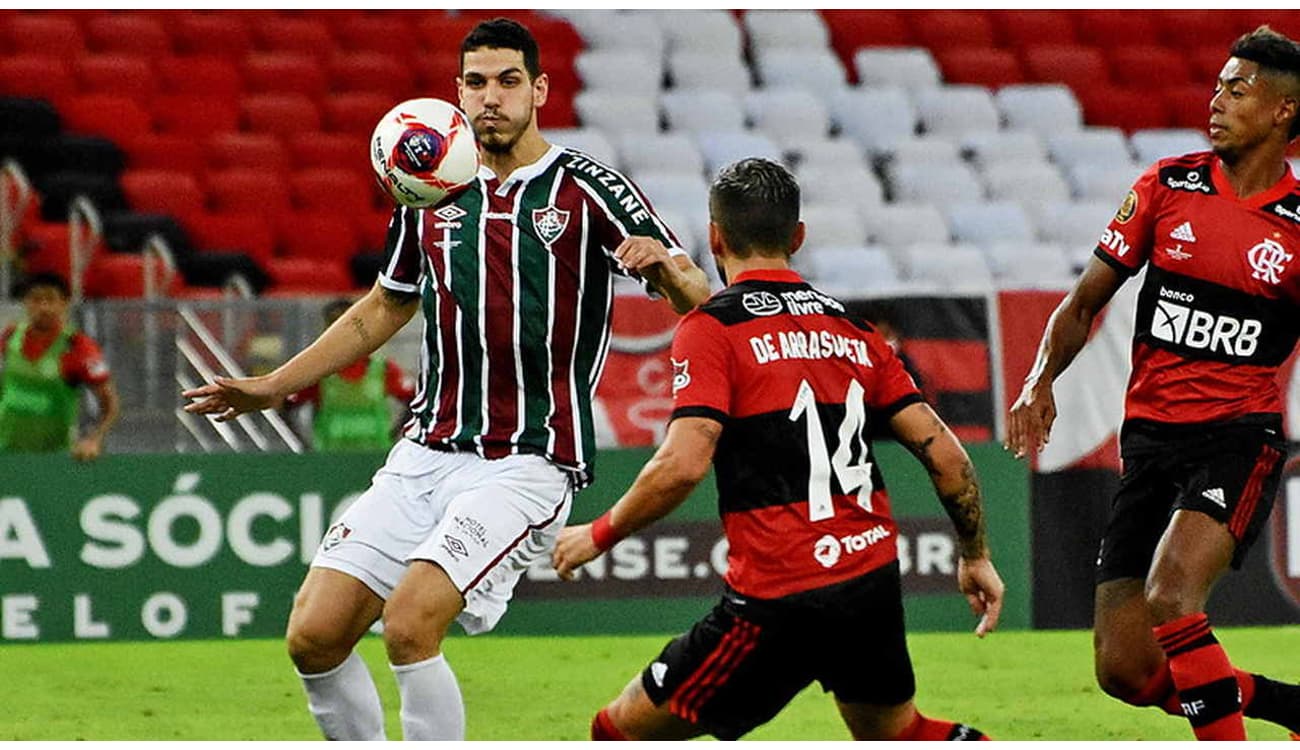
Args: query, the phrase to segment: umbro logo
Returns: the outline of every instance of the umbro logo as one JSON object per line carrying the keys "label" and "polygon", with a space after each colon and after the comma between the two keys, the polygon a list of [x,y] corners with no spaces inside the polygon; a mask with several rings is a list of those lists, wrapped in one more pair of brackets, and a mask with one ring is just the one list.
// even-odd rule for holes
{"label": "umbro logo", "polygon": [[434,211],[435,216],[445,221],[451,222],[467,215],[466,211],[458,206],[453,204],[449,204]]}
{"label": "umbro logo", "polygon": [[652,678],[658,687],[662,688],[664,685],[664,681],[668,667],[665,663],[656,661],[651,665],[650,669]]}
{"label": "umbro logo", "polygon": [[1171,238],[1179,241],[1195,243],[1197,239],[1193,231],[1190,221],[1185,221],[1173,230],[1170,234]]}
{"label": "umbro logo", "polygon": [[1221,488],[1210,488],[1201,493],[1203,497],[1213,502],[1222,508],[1226,509],[1226,503],[1224,490]]}

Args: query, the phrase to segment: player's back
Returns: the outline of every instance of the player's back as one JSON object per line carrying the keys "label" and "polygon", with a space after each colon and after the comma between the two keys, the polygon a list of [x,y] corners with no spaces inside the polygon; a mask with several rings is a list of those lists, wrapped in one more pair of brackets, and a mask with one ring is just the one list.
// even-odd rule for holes
{"label": "player's back", "polygon": [[[790,270],[742,273],[735,282],[691,315],[706,318],[682,323],[690,334],[720,347],[721,368],[696,368],[699,376],[725,372],[725,382],[696,383],[698,391],[726,388],[715,402],[727,404],[723,431],[714,460],[722,518],[730,545],[728,583],[739,592],[769,599],[850,579],[896,559],[896,527],[890,515],[888,498],[869,445],[874,422],[921,398],[894,353],[872,327],[848,314],[840,302],[814,289]],[[690,414],[691,361],[675,362],[678,414]]]}

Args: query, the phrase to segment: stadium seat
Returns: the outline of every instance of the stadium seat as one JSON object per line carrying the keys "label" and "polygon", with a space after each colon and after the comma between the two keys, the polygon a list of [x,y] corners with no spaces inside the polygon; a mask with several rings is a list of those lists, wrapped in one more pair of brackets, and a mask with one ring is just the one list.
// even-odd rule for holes
{"label": "stadium seat", "polygon": [[1025,164],[1011,162],[991,165],[983,171],[982,176],[988,189],[989,200],[1009,200],[1024,203],[1028,201],[1068,201],[1071,193],[1070,188],[1055,167],[1044,163],[1033,163]]}
{"label": "stadium seat", "polygon": [[796,269],[822,291],[839,298],[856,298],[868,294],[893,292],[905,285],[901,281],[899,272],[890,254],[882,247],[857,244],[846,246],[819,246],[815,248],[803,248],[791,258]]}
{"label": "stadium seat", "polygon": [[105,252],[94,257],[86,268],[84,293],[86,297],[94,299],[135,298],[143,297],[145,292],[143,255],[133,253]]}
{"label": "stadium seat", "polygon": [[910,91],[939,85],[941,81],[940,69],[928,49],[917,47],[896,48],[861,48],[854,54],[853,65],[861,85],[901,87]]}
{"label": "stadium seat", "polygon": [[441,98],[454,103],[459,102],[456,80],[460,70],[460,59],[457,53],[444,50],[415,56],[411,64],[417,74],[417,84],[425,95]]}
{"label": "stadium seat", "polygon": [[864,85],[837,92],[827,101],[832,118],[842,134],[855,140],[865,148],[874,151],[887,151],[894,143],[914,137],[917,129],[918,119],[910,99],[903,88],[895,86],[869,86]]}
{"label": "stadium seat", "polygon": [[968,133],[962,136],[959,145],[962,155],[981,168],[985,168],[991,164],[1015,161],[1022,162],[1039,162],[1046,161],[1046,152],[1043,140],[1038,134],[1030,130],[1000,130]]}
{"label": "stadium seat", "polygon": [[1065,172],[1075,198],[1084,201],[1096,200],[1114,203],[1116,206],[1146,167],[1136,164],[1121,165],[1111,164],[1100,164],[1083,161],[1070,166]]}
{"label": "stadium seat", "polygon": [[630,132],[619,135],[616,143],[620,163],[635,177],[641,173],[650,171],[677,172],[698,177],[704,173],[704,160],[693,138],[684,133],[643,134]]}
{"label": "stadium seat", "polygon": [[751,157],[766,158],[778,162],[782,161],[782,152],[778,144],[764,134],[750,131],[699,131],[695,132],[696,141],[705,163],[706,174],[715,174],[725,166],[740,159]]}
{"label": "stadium seat", "polygon": [[330,262],[345,262],[357,251],[358,246],[353,223],[348,215],[335,211],[304,211],[282,215],[277,221],[277,234],[280,257],[297,258]]}
{"label": "stadium seat", "polygon": [[415,82],[415,73],[409,64],[404,64],[398,55],[382,52],[355,52],[336,55],[330,60],[327,67],[331,90],[335,92],[367,92],[381,94],[390,98],[393,104],[416,96],[419,92]]}
{"label": "stadium seat", "polygon": [[1052,243],[1018,242],[999,242],[980,247],[999,288],[1044,288],[1055,289],[1067,287],[1073,282],[1075,276],[1068,257],[1061,246]]}
{"label": "stadium seat", "polygon": [[121,53],[153,57],[165,56],[172,53],[172,37],[162,24],[152,18],[131,14],[110,14],[89,18],[85,24],[88,46],[98,53]]}
{"label": "stadium seat", "polygon": [[935,136],[927,136],[901,140],[895,143],[887,157],[883,161],[883,166],[887,172],[902,166],[914,166],[921,167],[933,165],[944,166],[965,166],[957,142],[952,139]]}
{"label": "stadium seat", "polygon": [[1058,132],[1078,130],[1083,125],[1082,110],[1072,91],[1063,84],[1025,84],[1004,87],[995,94],[995,100],[1008,129],[1024,129],[1031,130],[1044,137]]}
{"label": "stadium seat", "polygon": [[663,60],[667,46],[667,38],[654,15],[638,12],[583,11],[579,17],[589,19],[591,23],[580,23],[577,19],[570,18],[592,50],[607,50],[638,51],[649,55],[658,60]]}
{"label": "stadium seat", "polygon": [[613,144],[603,131],[593,128],[565,128],[543,129],[542,135],[549,143],[579,150],[612,167],[619,168],[618,153]]}
{"label": "stadium seat", "polygon": [[368,181],[355,171],[335,168],[320,168],[296,171],[288,176],[293,207],[302,211],[329,212],[345,215],[365,213],[372,203],[372,181]]}
{"label": "stadium seat", "polygon": [[1091,86],[1106,85],[1110,82],[1108,65],[1103,54],[1098,48],[1082,45],[1052,44],[1048,43],[1023,48],[1021,52],[1027,79],[1034,82],[1055,83],[1064,83],[1077,93]]}
{"label": "stadium seat", "polygon": [[994,28],[985,11],[977,10],[919,10],[908,13],[915,38],[922,44],[938,54],[954,47],[975,47],[992,48],[995,44]]}
{"label": "stadium seat", "polygon": [[890,166],[889,177],[895,200],[910,202],[923,202],[943,205],[960,202],[976,202],[984,200],[984,188],[968,165],[959,163],[907,164]]}
{"label": "stadium seat", "polygon": [[687,218],[691,226],[706,227],[708,222],[708,186],[702,176],[671,172],[644,172],[637,175],[636,183],[656,207],[673,211]]}
{"label": "stadium seat", "polygon": [[300,296],[306,294],[343,294],[352,291],[352,279],[344,260],[295,257],[277,257],[266,260],[265,269],[273,285],[268,296]]}
{"label": "stadium seat", "polygon": [[1176,49],[1150,44],[1115,47],[1107,50],[1107,54],[1112,80],[1128,82],[1130,86],[1135,82],[1147,81],[1157,82],[1160,87],[1185,84],[1195,82],[1186,57]]}
{"label": "stadium seat", "polygon": [[[321,129],[321,115],[314,101],[304,94],[250,94],[242,97],[239,102],[241,121],[250,131],[267,132],[289,137],[301,132],[313,132]],[[332,102],[340,97],[330,97],[328,101]]]}
{"label": "stadium seat", "polygon": [[288,94],[302,94],[315,99],[321,99],[329,88],[325,71],[315,56],[307,53],[273,52],[254,52],[243,58],[242,69],[246,91],[252,94],[277,93]]}
{"label": "stadium seat", "polygon": [[892,249],[893,257],[900,267],[905,278],[912,281],[931,284],[949,293],[982,292],[994,288],[994,281],[983,253],[974,245],[953,245],[923,242]]}
{"label": "stadium seat", "polygon": [[830,33],[831,44],[847,67],[851,67],[853,53],[860,47],[911,46],[915,40],[910,26],[901,12],[892,10],[822,9],[821,13]]}
{"label": "stadium seat", "polygon": [[771,49],[793,48],[803,50],[821,50],[829,48],[830,34],[821,16],[814,10],[767,10],[755,9],[745,13],[742,22],[752,49],[760,55]]}
{"label": "stadium seat", "polygon": [[1045,200],[1026,206],[1036,213],[1039,235],[1043,241],[1058,244],[1065,248],[1067,255],[1073,259],[1079,254],[1090,254],[1119,206],[1119,201],[1061,201]]}
{"label": "stadium seat", "polygon": [[29,53],[0,57],[0,93],[10,96],[44,99],[56,105],[77,94],[79,87],[71,65],[65,59],[52,55]]}
{"label": "stadium seat", "polygon": [[946,206],[945,213],[955,242],[964,242],[982,246],[1002,241],[1032,242],[1036,234],[1031,220],[1018,203],[1006,201],[955,203]]}
{"label": "stadium seat", "polygon": [[298,18],[268,17],[252,25],[254,40],[257,47],[263,50],[294,53],[317,54],[324,50],[333,50],[334,41],[328,27],[323,21],[311,18]]}
{"label": "stadium seat", "polygon": [[852,205],[840,202],[828,204],[818,204],[805,201],[800,213],[800,218],[806,225],[805,247],[813,251],[823,246],[857,246],[866,244],[867,233],[863,220]]}
{"label": "stadium seat", "polygon": [[1118,128],[1108,127],[1089,127],[1076,132],[1062,132],[1047,137],[1048,152],[1052,159],[1059,164],[1067,166],[1079,163],[1129,165],[1133,160],[1128,148],[1127,140]]}
{"label": "stadium seat", "polygon": [[671,90],[660,95],[660,104],[669,128],[673,130],[702,131],[740,131],[744,129],[743,110],[737,97],[725,91],[713,90]]}
{"label": "stadium seat", "polygon": [[986,47],[953,47],[939,53],[937,56],[944,80],[949,83],[981,85],[993,89],[1012,84],[1021,83],[1026,79],[1019,60],[1012,51]]}
{"label": "stadium seat", "polygon": [[1180,8],[1176,10],[1166,11],[1164,22],[1157,24],[1161,40],[1166,44],[1179,49],[1189,49],[1208,46],[1218,46],[1226,61],[1226,52],[1234,38],[1245,30],[1238,27],[1243,18],[1237,13],[1225,12],[1221,10]]}
{"label": "stadium seat", "polygon": [[5,46],[7,54],[35,54],[55,56],[67,60],[74,59],[85,51],[85,40],[79,25],[69,18],[37,13],[24,13],[16,16],[7,23],[9,37]]}
{"label": "stadium seat", "polygon": [[720,90],[739,97],[748,92],[752,86],[749,70],[740,58],[704,50],[684,49],[672,52],[668,57],[667,68],[669,76],[675,89],[697,89]]}
{"label": "stadium seat", "polygon": [[600,90],[623,94],[650,96],[657,94],[663,84],[664,72],[662,59],[641,51],[594,50],[581,53],[575,60],[575,67],[584,85],[587,90]]}
{"label": "stadium seat", "polygon": [[138,212],[170,215],[183,222],[190,217],[205,212],[205,193],[192,174],[167,170],[129,170],[121,176],[121,185],[130,208]]}
{"label": "stadium seat", "polygon": [[891,248],[900,247],[919,242],[945,243],[950,241],[950,235],[944,215],[932,205],[923,203],[885,203],[862,214],[870,241]]}
{"label": "stadium seat", "polygon": [[168,93],[235,98],[243,91],[243,80],[238,68],[230,59],[211,55],[195,55],[191,56],[162,58],[155,61],[161,90]]}
{"label": "stadium seat", "polygon": [[660,115],[656,96],[649,94],[626,94],[607,89],[582,91],[574,98],[574,107],[582,126],[598,128],[615,137],[628,133],[634,133],[644,136],[658,134],[660,127]]}
{"label": "stadium seat", "polygon": [[1203,130],[1207,127],[1210,113],[1209,106],[1212,92],[1207,86],[1195,84],[1163,88],[1159,93],[1168,108],[1172,127]]}
{"label": "stadium seat", "polygon": [[209,169],[223,169],[235,167],[245,167],[269,169],[285,173],[289,170],[290,164],[287,150],[278,136],[266,133],[249,133],[234,131],[226,131],[212,134],[205,140]]}
{"label": "stadium seat", "polygon": [[884,203],[883,187],[877,177],[863,166],[844,161],[800,165],[798,172],[802,198],[811,204],[831,205],[845,203],[855,206],[860,216]]}
{"label": "stadium seat", "polygon": [[171,28],[177,53],[188,55],[206,55],[231,60],[240,59],[252,49],[252,38],[244,19],[235,14],[225,13],[186,13]]}
{"label": "stadium seat", "polygon": [[1078,36],[1081,43],[1111,49],[1148,44],[1158,38],[1157,28],[1149,17],[1142,11],[1117,10],[1081,10],[1076,13],[1075,19]]}
{"label": "stadium seat", "polygon": [[67,98],[59,107],[65,128],[73,132],[100,135],[113,140],[122,141],[149,131],[151,127],[151,116],[146,110],[129,97],[101,94],[89,94]]}
{"label": "stadium seat", "polygon": [[828,138],[817,140],[812,140],[790,143],[785,146],[787,157],[798,170],[817,169],[828,166],[834,166],[850,171],[863,168],[866,164],[864,157],[864,150],[859,142],[846,138]]}
{"label": "stadium seat", "polygon": [[210,206],[216,213],[255,213],[270,216],[278,216],[288,211],[290,206],[290,192],[285,177],[273,169],[233,168],[208,173],[206,179]]}
{"label": "stadium seat", "polygon": [[821,100],[806,89],[786,87],[768,87],[750,92],[744,99],[744,108],[752,127],[782,145],[793,141],[821,139],[827,135],[830,125],[830,117],[826,106]]}
{"label": "stadium seat", "polygon": [[399,103],[389,96],[381,93],[363,92],[333,94],[322,101],[323,117],[323,124],[328,131],[342,133],[363,134],[368,138],[383,115]]}
{"label": "stadium seat", "polygon": [[923,89],[915,92],[915,102],[922,129],[926,134],[958,138],[968,133],[998,131],[1000,124],[1000,116],[989,91],[981,86],[957,84]]}
{"label": "stadium seat", "polygon": [[176,94],[159,96],[155,100],[152,107],[155,126],[161,132],[188,136],[194,138],[203,138],[213,133],[233,131],[239,127],[239,112],[237,102],[233,99],[222,96]]}
{"label": "stadium seat", "polygon": [[401,17],[363,15],[343,23],[333,25],[331,31],[339,46],[349,52],[392,54],[396,51],[404,52],[417,49],[419,44],[414,26]]}
{"label": "stadium seat", "polygon": [[1140,130],[1132,133],[1128,141],[1140,164],[1150,164],[1161,158],[1180,155],[1192,152],[1208,150],[1210,146],[1208,139],[1203,130],[1187,128],[1173,128],[1169,129]]}
{"label": "stadium seat", "polygon": [[203,251],[235,251],[245,253],[256,262],[261,264],[273,257],[275,252],[275,234],[270,222],[262,214],[220,213],[203,213],[189,217],[184,223],[185,228],[196,248]]}
{"label": "stadium seat", "polygon": [[140,101],[148,101],[158,91],[158,81],[150,61],[143,57],[112,54],[90,54],[79,57],[74,64],[81,92],[126,96]]}
{"label": "stadium seat", "polygon": [[654,15],[667,40],[667,49],[670,54],[677,50],[692,49],[699,51],[709,51],[738,59],[742,56],[743,40],[741,30],[731,14],[722,10],[702,10],[685,13],[679,10],[655,10]]}
{"label": "stadium seat", "polygon": [[1228,58],[1227,45],[1210,45],[1184,49],[1183,53],[1191,70],[1193,82],[1203,82],[1203,86],[1211,88],[1218,75]]}
{"label": "stadium seat", "polygon": [[432,12],[423,14],[416,23],[416,35],[419,42],[427,52],[447,52],[449,47],[457,48],[460,40],[464,38],[478,21],[466,16],[453,16],[447,13]]}
{"label": "stadium seat", "polygon": [[1021,48],[1050,41],[1059,44],[1073,44],[1078,42],[1072,12],[1063,10],[1041,10],[1019,8],[991,11],[990,17],[1004,46],[1015,48]]}
{"label": "stadium seat", "polygon": [[188,135],[172,133],[141,133],[121,143],[127,155],[127,166],[132,169],[161,169],[191,173],[201,172],[206,167],[206,149],[203,142]]}
{"label": "stadium seat", "polygon": [[287,142],[293,167],[297,169],[320,167],[333,167],[360,170],[368,169],[370,164],[368,154],[368,137],[359,133],[338,133],[316,132],[298,134]]}
{"label": "stadium seat", "polygon": [[1081,92],[1080,101],[1088,125],[1116,127],[1129,132],[1140,129],[1166,128],[1171,126],[1171,115],[1161,97],[1152,95],[1151,90],[1144,88],[1124,88],[1105,86],[1097,86]]}
{"label": "stadium seat", "polygon": [[781,87],[786,86],[806,88],[825,100],[846,87],[847,79],[844,68],[839,59],[828,49],[812,50],[781,48],[776,48],[762,52],[757,56],[755,66],[762,84],[767,87]]}

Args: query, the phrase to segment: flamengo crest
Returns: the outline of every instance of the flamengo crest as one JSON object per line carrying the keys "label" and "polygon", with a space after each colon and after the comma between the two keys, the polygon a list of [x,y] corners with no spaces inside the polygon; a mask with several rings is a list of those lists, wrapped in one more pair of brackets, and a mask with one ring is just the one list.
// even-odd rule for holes
{"label": "flamengo crest", "polygon": [[548,246],[554,243],[563,233],[567,227],[570,215],[570,211],[560,210],[553,206],[548,206],[542,209],[537,209],[532,212],[532,220],[539,238]]}
{"label": "flamengo crest", "polygon": [[1252,278],[1274,284],[1281,283],[1280,275],[1285,269],[1286,264],[1293,258],[1281,244],[1271,239],[1264,239],[1249,250],[1247,256],[1253,270]]}

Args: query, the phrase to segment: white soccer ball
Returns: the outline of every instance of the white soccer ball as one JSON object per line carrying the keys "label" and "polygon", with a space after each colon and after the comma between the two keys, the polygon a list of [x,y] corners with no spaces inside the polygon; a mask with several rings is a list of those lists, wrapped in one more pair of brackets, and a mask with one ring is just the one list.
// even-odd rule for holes
{"label": "white soccer ball", "polygon": [[467,116],[452,104],[436,98],[419,98],[401,102],[381,118],[372,135],[370,151],[371,162],[380,183],[399,204],[423,209],[436,205],[464,190],[472,183],[479,169],[479,156],[475,137]]}

